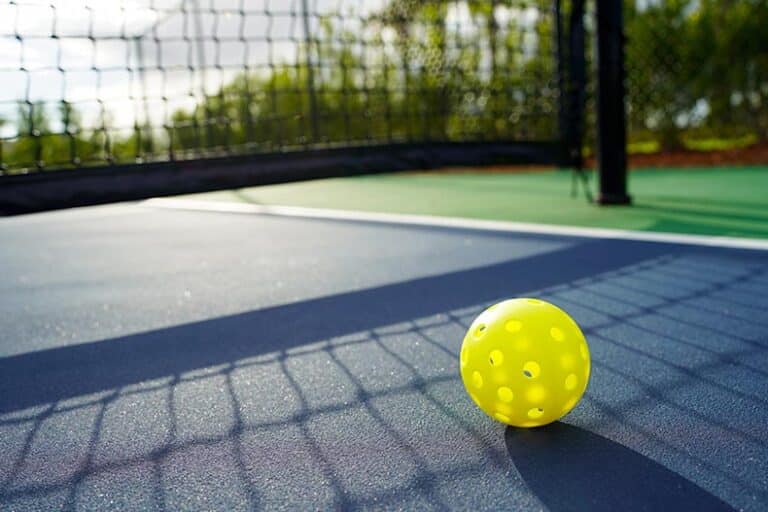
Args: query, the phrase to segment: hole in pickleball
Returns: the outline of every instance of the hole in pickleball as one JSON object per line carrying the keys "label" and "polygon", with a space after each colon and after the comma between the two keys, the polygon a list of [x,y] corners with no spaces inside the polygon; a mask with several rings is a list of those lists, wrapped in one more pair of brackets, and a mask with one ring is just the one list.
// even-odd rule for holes
{"label": "hole in pickleball", "polygon": [[540,366],[537,362],[533,361],[527,361],[523,366],[523,374],[528,378],[537,378],[540,374],[540,370],[541,372]]}
{"label": "hole in pickleball", "polygon": [[483,384],[483,378],[481,374],[477,371],[473,371],[472,377],[473,385],[477,388],[482,388]]}
{"label": "hole in pickleball", "polygon": [[512,333],[520,331],[522,327],[522,322],[518,320],[510,320],[505,324],[505,328],[508,332],[512,332]]}
{"label": "hole in pickleball", "polygon": [[503,402],[508,403],[512,401],[514,397],[514,395],[511,389],[507,387],[500,387],[497,391],[497,395],[499,399]]}
{"label": "hole in pickleball", "polygon": [[571,390],[575,389],[578,383],[578,378],[575,374],[571,373],[566,377],[565,382],[565,389],[570,391]]}
{"label": "hole in pickleball", "polygon": [[501,422],[509,424],[510,422],[510,418],[503,414],[498,412],[496,412],[495,414],[494,412],[494,417]]}
{"label": "hole in pickleball", "polygon": [[490,352],[489,357],[489,361],[492,366],[498,366],[502,364],[504,359],[503,353],[499,350],[494,350]]}
{"label": "hole in pickleball", "polygon": [[537,419],[541,417],[545,411],[541,408],[534,408],[529,410],[527,414],[530,419]]}
{"label": "hole in pickleball", "polygon": [[541,305],[544,303],[540,300],[536,299],[527,299],[527,301],[529,304],[536,305]]}
{"label": "hole in pickleball", "polygon": [[579,347],[581,358],[586,361],[588,358],[588,351],[587,347],[585,343],[581,343]]}
{"label": "hole in pickleball", "polygon": [[474,334],[474,338],[478,339],[482,337],[486,329],[486,325],[485,324],[481,324],[475,329]]}
{"label": "hole in pickleball", "polygon": [[559,328],[557,327],[552,327],[550,330],[550,334],[553,339],[557,341],[563,341],[565,338],[564,332]]}

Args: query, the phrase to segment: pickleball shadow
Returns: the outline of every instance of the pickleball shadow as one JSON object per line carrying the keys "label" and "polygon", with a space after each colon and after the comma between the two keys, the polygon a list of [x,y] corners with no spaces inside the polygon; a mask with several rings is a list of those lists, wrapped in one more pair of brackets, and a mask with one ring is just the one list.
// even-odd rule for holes
{"label": "pickleball shadow", "polygon": [[523,479],[540,500],[553,512],[585,510],[598,511],[646,511],[684,509],[702,511],[732,511],[732,507],[688,480],[651,459],[617,443],[583,429],[557,421],[545,427],[534,429],[506,428],[505,443],[512,461]]}

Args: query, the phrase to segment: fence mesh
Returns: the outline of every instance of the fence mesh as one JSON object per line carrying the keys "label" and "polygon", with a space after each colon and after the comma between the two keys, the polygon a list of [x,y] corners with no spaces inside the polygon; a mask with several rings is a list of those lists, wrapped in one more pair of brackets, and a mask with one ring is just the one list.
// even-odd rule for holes
{"label": "fence mesh", "polygon": [[730,0],[726,2],[715,0],[624,0],[627,43],[626,61],[627,71],[629,148],[631,152],[651,152],[684,149],[696,150],[729,149],[768,140],[768,30],[768,3],[761,0]]}
{"label": "fence mesh", "polygon": [[271,153],[311,148],[359,146],[398,142],[453,141],[551,141],[557,139],[559,98],[555,6],[548,0],[447,1],[383,0],[244,0],[52,1],[18,0],[0,6],[0,140],[2,172],[9,173],[128,162],[144,162],[249,153]]}

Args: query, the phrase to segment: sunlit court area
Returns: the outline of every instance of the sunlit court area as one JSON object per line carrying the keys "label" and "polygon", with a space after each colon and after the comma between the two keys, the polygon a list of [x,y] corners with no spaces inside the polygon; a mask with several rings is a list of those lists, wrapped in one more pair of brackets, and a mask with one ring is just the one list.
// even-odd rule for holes
{"label": "sunlit court area", "polygon": [[0,511],[461,510],[635,511],[646,510],[767,510],[768,504],[768,61],[768,3],[742,0],[0,0]]}

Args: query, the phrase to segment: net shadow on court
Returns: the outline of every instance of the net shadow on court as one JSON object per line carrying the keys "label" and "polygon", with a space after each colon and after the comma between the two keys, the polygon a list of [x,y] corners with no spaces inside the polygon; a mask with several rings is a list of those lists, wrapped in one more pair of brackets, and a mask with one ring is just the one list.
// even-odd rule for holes
{"label": "net shadow on court", "polygon": [[[89,344],[0,359],[6,382],[0,411],[0,431],[21,439],[0,472],[0,503],[11,508],[37,504],[70,510],[111,499],[104,486],[119,486],[128,506],[162,510],[199,506],[215,508],[332,507],[462,508],[477,503],[558,507],[562,498],[546,475],[569,474],[577,467],[564,453],[572,442],[584,453],[596,449],[599,459],[616,471],[629,464],[649,488],[676,489],[699,503],[755,509],[768,502],[768,494],[760,476],[766,474],[766,367],[768,343],[765,306],[758,302],[768,289],[768,264],[751,254],[635,243],[597,241],[527,260],[510,262]],[[562,423],[533,432],[506,431],[477,412],[464,393],[456,367],[461,338],[474,316],[511,288],[552,301],[572,313],[589,338],[595,371],[583,402]],[[46,453],[55,433],[86,419],[91,430],[72,430],[65,434],[72,460],[52,460]],[[626,249],[613,265],[576,265],[589,253],[615,244]],[[583,485],[595,486],[600,473],[582,472]],[[192,464],[194,477],[182,478],[176,467]],[[654,497],[667,503],[682,495],[659,492]],[[464,295],[444,295],[461,284]],[[524,447],[531,441],[539,448],[535,453]],[[605,505],[596,494],[591,505]]]}

